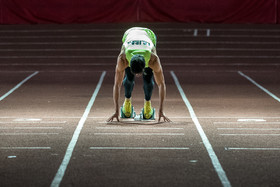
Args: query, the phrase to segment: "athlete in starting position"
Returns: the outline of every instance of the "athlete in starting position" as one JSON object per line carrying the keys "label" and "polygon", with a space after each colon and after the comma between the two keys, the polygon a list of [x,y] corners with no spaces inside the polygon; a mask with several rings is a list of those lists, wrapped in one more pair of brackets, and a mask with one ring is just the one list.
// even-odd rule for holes
{"label": "athlete in starting position", "polygon": [[115,78],[113,90],[113,98],[115,106],[115,113],[106,121],[111,122],[116,118],[117,121],[119,121],[120,112],[119,101],[120,91],[123,82],[125,89],[125,100],[121,112],[127,117],[131,117],[132,109],[131,96],[134,85],[134,78],[143,75],[143,85],[145,96],[143,115],[144,119],[150,119],[152,116],[154,111],[151,105],[151,99],[154,83],[153,76],[159,88],[159,94],[160,102],[159,104],[158,121],[160,121],[162,117],[164,122],[171,122],[165,115],[163,111],[163,104],[166,94],[166,87],[162,68],[160,62],[159,58],[156,53],[156,36],[151,30],[147,28],[138,27],[134,27],[126,31],[122,39],[123,44],[119,55],[117,61],[115,72]]}

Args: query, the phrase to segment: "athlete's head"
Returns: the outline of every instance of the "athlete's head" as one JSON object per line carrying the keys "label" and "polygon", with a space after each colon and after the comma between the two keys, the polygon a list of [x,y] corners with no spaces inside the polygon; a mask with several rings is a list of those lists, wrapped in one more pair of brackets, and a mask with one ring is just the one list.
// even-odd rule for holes
{"label": "athlete's head", "polygon": [[142,74],[144,70],[145,66],[145,60],[143,56],[141,55],[137,55],[139,54],[135,55],[131,58],[130,65],[131,72],[134,74]]}

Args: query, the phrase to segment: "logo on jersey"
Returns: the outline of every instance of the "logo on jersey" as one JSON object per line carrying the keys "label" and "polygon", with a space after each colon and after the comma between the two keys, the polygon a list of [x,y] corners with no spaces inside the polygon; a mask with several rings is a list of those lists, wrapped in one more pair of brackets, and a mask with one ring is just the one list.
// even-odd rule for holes
{"label": "logo on jersey", "polygon": [[142,40],[133,40],[126,43],[129,45],[141,45],[150,46],[150,43],[146,41]]}

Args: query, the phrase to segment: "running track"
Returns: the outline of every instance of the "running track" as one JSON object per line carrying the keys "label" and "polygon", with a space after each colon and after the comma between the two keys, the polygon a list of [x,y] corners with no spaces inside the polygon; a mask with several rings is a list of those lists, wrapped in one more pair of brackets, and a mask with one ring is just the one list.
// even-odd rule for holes
{"label": "running track", "polygon": [[[53,25],[23,25],[1,26],[0,35],[0,186],[276,186],[280,185],[279,161],[280,149],[280,72],[280,27],[275,25],[163,24],[140,24],[154,30],[158,37],[158,52],[164,71],[167,88],[167,96],[165,104],[165,113],[174,122],[170,123],[158,123],[152,122],[140,123],[128,121],[107,123],[105,121],[113,112],[112,91],[116,58],[120,50],[122,33],[132,24]],[[137,79],[132,98],[135,109],[138,114],[143,105],[142,79]],[[158,91],[155,86],[152,101],[157,110],[158,98]]]}

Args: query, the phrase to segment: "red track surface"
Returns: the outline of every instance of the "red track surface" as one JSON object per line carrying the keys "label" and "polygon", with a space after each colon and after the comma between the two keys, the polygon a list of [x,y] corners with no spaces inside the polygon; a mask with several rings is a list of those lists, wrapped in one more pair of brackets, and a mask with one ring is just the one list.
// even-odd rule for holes
{"label": "red track surface", "polygon": [[[0,101],[0,186],[50,186],[64,158],[69,156],[70,162],[66,166],[60,186],[278,186],[280,182],[279,165],[280,141],[280,104],[277,100],[280,96],[279,56],[280,46],[280,27],[276,25],[208,25],[184,24],[140,24],[154,30],[158,37],[158,51],[164,71],[167,87],[167,96],[165,104],[165,113],[174,122],[170,123],[137,123],[123,122],[104,123],[113,112],[112,91],[116,58],[119,52],[123,32],[132,25],[124,24],[113,24],[96,25],[33,25],[1,26],[0,35],[0,97],[7,93],[27,77],[37,71],[37,73]],[[213,167],[213,157],[208,153],[201,135],[171,76],[173,70],[185,94],[228,180],[227,185],[218,175],[219,171]],[[107,71],[104,80],[89,113],[86,117],[71,156],[65,155],[67,147],[77,131],[76,128],[83,118],[86,109],[103,71]],[[133,104],[138,114],[143,106],[142,78],[136,80],[136,84],[133,94]],[[239,71],[248,76],[259,85],[268,90],[270,95],[237,72]],[[158,99],[158,91],[155,87],[152,102],[157,109]]]}

